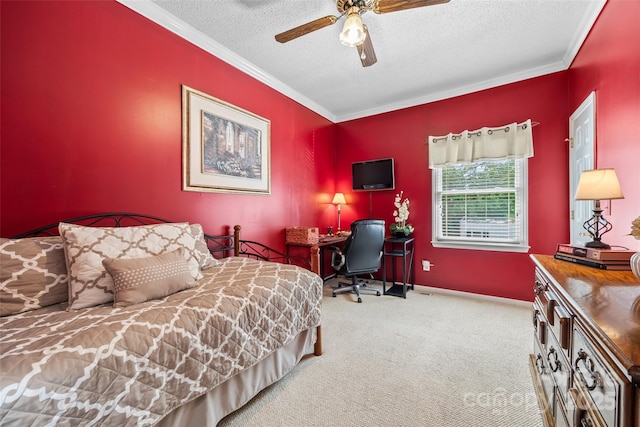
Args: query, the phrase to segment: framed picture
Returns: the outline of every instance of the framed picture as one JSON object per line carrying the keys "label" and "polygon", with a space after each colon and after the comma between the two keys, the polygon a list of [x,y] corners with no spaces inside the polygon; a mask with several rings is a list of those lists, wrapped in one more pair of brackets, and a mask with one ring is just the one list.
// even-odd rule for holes
{"label": "framed picture", "polygon": [[183,85],[182,90],[183,160],[183,191],[237,193],[270,194],[270,121],[201,92]]}

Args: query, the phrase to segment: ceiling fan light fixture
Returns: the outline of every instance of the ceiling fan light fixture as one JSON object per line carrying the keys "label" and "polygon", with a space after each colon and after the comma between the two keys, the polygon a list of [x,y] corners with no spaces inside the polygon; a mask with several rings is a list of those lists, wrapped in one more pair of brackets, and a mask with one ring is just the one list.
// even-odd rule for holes
{"label": "ceiling fan light fixture", "polygon": [[359,46],[365,41],[366,35],[361,18],[360,17],[358,7],[353,7],[348,10],[347,18],[340,36],[340,42],[344,45],[352,47]]}

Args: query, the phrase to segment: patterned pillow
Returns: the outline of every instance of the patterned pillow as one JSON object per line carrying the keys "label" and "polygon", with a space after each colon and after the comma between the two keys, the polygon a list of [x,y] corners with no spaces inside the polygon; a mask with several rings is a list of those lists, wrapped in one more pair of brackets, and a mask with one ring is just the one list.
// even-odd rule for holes
{"label": "patterned pillow", "polygon": [[128,259],[120,259],[108,258],[101,262],[111,276],[114,283],[114,307],[123,307],[144,302],[153,299],[159,299],[188,288],[196,286],[196,281],[190,273],[188,264],[184,257],[184,249],[180,248],[174,251],[151,257]]}
{"label": "patterned pillow", "polygon": [[189,223],[171,223],[119,228],[105,227],[88,227],[64,223],[60,223],[59,228],[60,234],[63,238],[69,281],[69,310],[91,307],[113,301],[114,286],[112,278],[106,271],[101,262],[106,258],[122,258],[127,259],[158,255],[181,248],[185,249],[184,254],[192,277],[197,280],[203,277],[200,271],[198,260],[195,254],[195,239],[191,233]]}
{"label": "patterned pillow", "polygon": [[199,224],[191,224],[190,229],[192,234],[196,240],[195,249],[196,255],[201,269],[206,269],[210,268],[219,264],[219,261],[214,258],[209,250],[206,242],[204,236],[204,232],[202,226]]}
{"label": "patterned pillow", "polygon": [[68,300],[68,289],[67,270],[65,262],[62,239],[58,236],[17,239],[0,238],[0,316],[6,316],[64,302]]}

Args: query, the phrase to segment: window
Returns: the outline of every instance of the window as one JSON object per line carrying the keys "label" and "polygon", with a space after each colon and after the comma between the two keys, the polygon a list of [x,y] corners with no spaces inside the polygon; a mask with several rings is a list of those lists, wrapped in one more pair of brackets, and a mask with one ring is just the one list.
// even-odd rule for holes
{"label": "window", "polygon": [[443,247],[520,252],[527,252],[529,248],[527,232],[527,159],[511,159],[483,160],[433,168],[433,247]]}

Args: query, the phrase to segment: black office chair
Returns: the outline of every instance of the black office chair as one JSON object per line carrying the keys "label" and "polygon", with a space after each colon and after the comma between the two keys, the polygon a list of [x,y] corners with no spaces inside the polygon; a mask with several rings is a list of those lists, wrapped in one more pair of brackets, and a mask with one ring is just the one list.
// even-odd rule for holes
{"label": "black office chair", "polygon": [[333,247],[331,263],[337,273],[351,279],[351,283],[339,283],[338,288],[333,291],[333,298],[339,293],[352,292],[356,294],[358,303],[362,302],[360,292],[380,296],[380,292],[374,289],[367,289],[365,282],[356,276],[378,272],[380,268],[384,242],[385,224],[383,220],[357,220],[351,224],[351,234],[345,242],[343,249]]}

